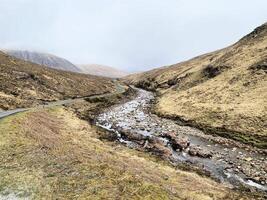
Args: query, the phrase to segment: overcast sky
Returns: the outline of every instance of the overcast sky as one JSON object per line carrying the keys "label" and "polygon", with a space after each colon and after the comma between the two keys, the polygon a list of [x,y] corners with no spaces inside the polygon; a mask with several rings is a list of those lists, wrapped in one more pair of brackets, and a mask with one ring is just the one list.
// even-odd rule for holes
{"label": "overcast sky", "polygon": [[185,60],[203,53],[218,49],[231,44],[258,26],[267,21],[267,0],[0,0],[0,48],[32,50],[51,53],[63,57],[76,64],[83,64],[94,63],[112,66],[129,71],[142,71],[156,67],[172,64]]}

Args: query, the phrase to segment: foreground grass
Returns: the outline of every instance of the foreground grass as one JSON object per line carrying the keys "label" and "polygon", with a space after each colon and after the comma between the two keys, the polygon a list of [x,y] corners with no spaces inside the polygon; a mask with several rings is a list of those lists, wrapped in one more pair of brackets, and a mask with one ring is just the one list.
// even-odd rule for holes
{"label": "foreground grass", "polygon": [[56,108],[45,111],[38,111],[25,113],[13,116],[0,121],[0,198],[11,194],[17,198],[40,199],[188,199],[200,200],[221,199],[247,199],[239,196],[225,187],[211,180],[192,173],[185,172],[177,170],[160,161],[148,155],[125,147],[114,143],[104,142],[98,139],[102,132],[91,126],[88,123],[77,118],[73,113],[62,108]]}

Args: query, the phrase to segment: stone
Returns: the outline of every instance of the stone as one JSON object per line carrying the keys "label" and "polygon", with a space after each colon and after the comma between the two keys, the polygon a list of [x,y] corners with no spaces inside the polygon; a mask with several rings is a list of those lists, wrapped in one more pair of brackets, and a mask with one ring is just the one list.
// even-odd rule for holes
{"label": "stone", "polygon": [[228,163],[232,165],[234,164],[233,161],[229,160]]}
{"label": "stone", "polygon": [[173,132],[167,132],[169,133],[164,133],[161,135],[169,140],[170,144],[174,150],[180,150],[180,151],[184,150],[190,146],[190,143],[188,139],[186,138],[179,137]]}
{"label": "stone", "polygon": [[212,157],[212,153],[199,147],[191,146],[189,149],[188,153],[190,154],[188,155],[195,156],[196,156],[204,158],[210,158]]}
{"label": "stone", "polygon": [[155,144],[163,146],[167,146],[166,142],[162,139],[158,137],[154,136],[150,136],[148,139],[148,142],[152,144]]}
{"label": "stone", "polygon": [[236,173],[239,173],[239,171],[236,167],[234,170]]}
{"label": "stone", "polygon": [[171,150],[168,148],[162,145],[158,144],[154,144],[152,148],[151,149],[152,151],[158,155],[159,155],[165,158],[169,158],[172,154]]}
{"label": "stone", "polygon": [[148,144],[148,140],[146,140],[144,146],[143,147],[144,149],[147,148]]}
{"label": "stone", "polygon": [[253,159],[250,157],[246,157],[248,158],[245,158],[243,159],[249,162]]}
{"label": "stone", "polygon": [[121,137],[124,139],[125,138],[131,141],[134,141],[140,144],[144,144],[145,142],[148,138],[148,137],[141,134],[136,133],[134,132],[123,130],[124,131],[120,131],[121,135]]}
{"label": "stone", "polygon": [[172,148],[173,146],[174,150],[181,150],[179,151],[185,150],[188,146],[189,148],[190,142],[187,140],[189,139],[183,138],[177,138],[171,141]]}

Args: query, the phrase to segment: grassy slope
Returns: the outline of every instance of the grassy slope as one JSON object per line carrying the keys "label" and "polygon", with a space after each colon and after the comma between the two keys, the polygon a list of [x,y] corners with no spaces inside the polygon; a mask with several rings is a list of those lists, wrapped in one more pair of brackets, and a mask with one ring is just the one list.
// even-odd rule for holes
{"label": "grassy slope", "polygon": [[0,52],[0,108],[5,109],[9,109],[19,107],[32,106],[33,104],[37,104],[43,101],[51,101],[68,98],[81,96],[85,96],[107,92],[112,92],[115,88],[113,82],[109,79],[94,76],[68,72],[52,69],[28,62],[18,59],[12,57]]}
{"label": "grassy slope", "polygon": [[148,155],[110,142],[105,142],[98,139],[102,132],[91,126],[87,123],[79,119],[71,112],[58,107],[54,109],[24,113],[0,120],[0,197],[6,196],[29,197],[35,199],[190,199],[199,200],[222,199],[240,199],[237,194],[213,181],[195,174],[177,170],[160,161],[155,158],[148,157]]}
{"label": "grassy slope", "polygon": [[266,89],[267,81],[266,71],[267,59],[267,24],[264,24],[245,37],[235,44],[224,49],[197,57],[185,62],[140,74],[129,76],[128,80],[139,86],[158,91],[160,93],[156,107],[156,112],[161,115],[180,119],[213,133],[215,132],[225,136],[234,138],[244,142],[253,144],[257,146],[267,148],[267,130],[266,126],[267,116],[267,87]]}

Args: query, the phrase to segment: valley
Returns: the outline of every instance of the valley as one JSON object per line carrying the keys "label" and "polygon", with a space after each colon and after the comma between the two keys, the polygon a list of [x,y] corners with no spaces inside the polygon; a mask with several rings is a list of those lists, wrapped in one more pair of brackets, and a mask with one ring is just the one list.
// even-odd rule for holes
{"label": "valley", "polygon": [[[96,198],[149,199],[157,198],[170,199],[189,199],[193,197],[197,200],[214,199],[264,199],[266,184],[260,182],[265,180],[266,175],[263,168],[266,163],[264,152],[223,138],[209,136],[194,128],[177,125],[174,121],[160,118],[151,112],[154,94],[145,90],[128,88],[128,92],[119,89],[117,94],[96,95],[89,99],[85,98],[55,102],[49,105],[41,106],[13,115],[0,119],[0,133],[2,137],[0,145],[1,152],[0,179],[0,198],[5,199],[52,199],[60,197],[66,199],[72,199],[78,196],[82,198],[91,197]],[[256,168],[250,167],[248,158],[253,158]],[[255,170],[261,181],[255,181]],[[245,170],[251,170],[251,174],[246,174]],[[197,147],[194,154],[193,147]],[[239,154],[240,160],[236,159]]]}
{"label": "valley", "polygon": [[[7,117],[0,120],[0,133],[2,137],[0,145],[1,154],[0,161],[0,199],[50,199],[61,198],[65,199],[82,198],[110,198],[133,199],[153,198],[174,199],[187,199],[193,197],[198,200],[211,199],[216,195],[216,199],[250,199],[250,195],[232,191],[227,185],[219,183],[191,172],[184,171],[169,164],[159,157],[151,155],[141,151],[132,149],[110,140],[110,133],[89,124],[87,120],[81,120],[79,116],[80,110],[76,111],[77,107],[87,106],[85,111],[99,109],[103,103],[98,101],[93,103],[83,100],[64,107],[59,105],[52,107],[32,110]],[[254,193],[253,197],[262,198]]]}
{"label": "valley", "polygon": [[[267,90],[266,68],[267,64],[267,24],[265,23],[229,47],[199,56],[180,63],[155,69],[141,73],[124,76],[125,72],[102,65],[83,65],[80,70],[62,58],[31,52],[15,57],[0,51],[0,200],[61,199],[171,199],[188,200],[263,200],[267,198]],[[54,63],[64,63],[57,67]],[[49,60],[50,67],[44,60]]]}

